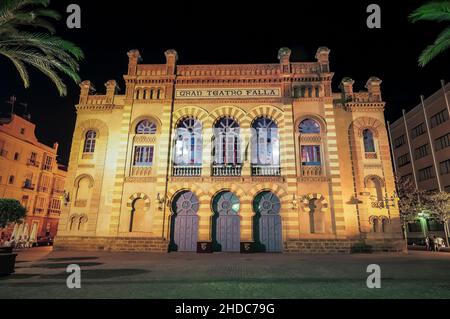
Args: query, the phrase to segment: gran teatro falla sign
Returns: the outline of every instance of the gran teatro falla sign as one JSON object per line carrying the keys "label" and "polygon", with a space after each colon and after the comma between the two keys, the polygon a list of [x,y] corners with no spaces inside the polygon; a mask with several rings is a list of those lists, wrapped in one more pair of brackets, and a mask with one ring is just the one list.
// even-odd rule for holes
{"label": "gran teatro falla sign", "polygon": [[175,94],[175,99],[229,99],[240,98],[244,99],[246,98],[250,99],[255,98],[276,98],[281,97],[281,88],[208,88],[206,89],[176,89]]}

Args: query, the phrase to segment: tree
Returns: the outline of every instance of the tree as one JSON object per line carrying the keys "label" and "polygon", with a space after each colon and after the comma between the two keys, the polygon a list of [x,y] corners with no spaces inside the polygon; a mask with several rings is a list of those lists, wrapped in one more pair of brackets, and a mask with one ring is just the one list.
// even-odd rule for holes
{"label": "tree", "polygon": [[408,224],[414,221],[418,218],[420,214],[427,210],[425,192],[417,189],[415,185],[410,178],[397,178],[398,205],[400,214],[400,220],[403,227],[404,236],[407,244],[408,239],[407,234]]}
{"label": "tree", "polygon": [[445,238],[447,246],[449,246],[449,242],[448,238],[449,236],[448,223],[450,220],[450,193],[446,192],[436,192],[427,196],[428,203],[428,208],[430,215],[440,222],[444,225]]}
{"label": "tree", "polygon": [[[60,16],[58,12],[47,8],[51,0],[0,0],[0,55],[4,56],[12,62],[17,70],[26,89],[30,86],[29,74],[25,65],[29,65],[37,69],[48,77],[56,86],[61,96],[67,95],[67,88],[60,75],[61,73],[68,76],[77,83],[81,82],[78,74],[79,68],[78,62],[84,58],[82,50],[74,44],[54,35],[55,30],[49,19],[59,20]],[[25,31],[24,29],[30,30],[37,29],[43,32],[33,32]]]}
{"label": "tree", "polygon": [[22,206],[20,202],[14,199],[0,199],[0,228],[4,228],[10,224],[10,223],[14,223],[19,222],[26,216],[26,208]]}
{"label": "tree", "polygon": [[[418,21],[450,22],[450,0],[435,0],[421,6],[409,15],[409,19],[414,23]],[[418,61],[420,66],[422,67],[429,63],[430,61],[450,47],[450,26],[447,26],[438,36],[434,42],[422,51]]]}

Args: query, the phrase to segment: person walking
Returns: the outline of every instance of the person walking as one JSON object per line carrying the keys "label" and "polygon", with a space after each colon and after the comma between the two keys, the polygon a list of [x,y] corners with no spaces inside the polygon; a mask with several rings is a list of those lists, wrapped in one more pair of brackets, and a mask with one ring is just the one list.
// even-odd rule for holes
{"label": "person walking", "polygon": [[426,236],[425,240],[426,250],[429,251],[430,251],[430,240],[429,236]]}
{"label": "person walking", "polygon": [[438,244],[436,235],[434,235],[433,238],[433,245],[435,253],[437,250],[438,252]]}

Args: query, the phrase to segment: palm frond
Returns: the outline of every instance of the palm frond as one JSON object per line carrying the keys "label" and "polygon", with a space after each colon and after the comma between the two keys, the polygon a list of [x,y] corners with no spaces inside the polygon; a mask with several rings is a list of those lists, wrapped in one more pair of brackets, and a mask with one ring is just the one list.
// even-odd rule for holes
{"label": "palm frond", "polygon": [[29,88],[30,84],[29,77],[29,75],[23,62],[22,62],[13,55],[15,54],[10,54],[10,52],[0,50],[0,54],[3,55],[9,59],[13,63],[17,70],[23,82],[25,88]]}
{"label": "palm frond", "polygon": [[446,0],[442,0],[440,1],[433,1],[429,3],[425,4],[418,8],[413,12],[409,16],[409,18],[413,23],[419,21],[438,21],[436,22],[450,21],[450,1]]}
{"label": "palm frond", "polygon": [[450,27],[449,27],[443,31],[437,38],[433,44],[428,46],[421,54],[419,58],[419,65],[423,67],[424,66],[437,56],[449,48],[450,48]]}

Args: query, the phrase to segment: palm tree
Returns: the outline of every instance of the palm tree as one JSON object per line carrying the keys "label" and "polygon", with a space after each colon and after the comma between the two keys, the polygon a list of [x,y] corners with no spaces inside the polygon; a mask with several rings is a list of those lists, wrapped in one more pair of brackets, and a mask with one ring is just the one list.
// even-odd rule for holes
{"label": "palm tree", "polygon": [[[410,14],[409,19],[414,23],[418,21],[450,22],[450,0],[435,0],[423,5]],[[428,46],[421,54],[418,61],[420,66],[423,67],[438,55],[446,50],[450,47],[450,25],[445,30],[439,34],[434,43]]]}
{"label": "palm tree", "polygon": [[[26,67],[28,65],[33,66],[47,76],[56,86],[61,96],[67,95],[67,89],[60,74],[65,74],[77,83],[81,82],[78,74],[79,66],[78,62],[84,57],[82,50],[74,44],[54,35],[55,30],[49,19],[60,20],[60,15],[55,11],[47,8],[51,0],[0,0],[0,54],[9,59],[15,65],[26,89],[30,86],[29,74]],[[26,31],[23,29],[37,29],[43,32]]]}

